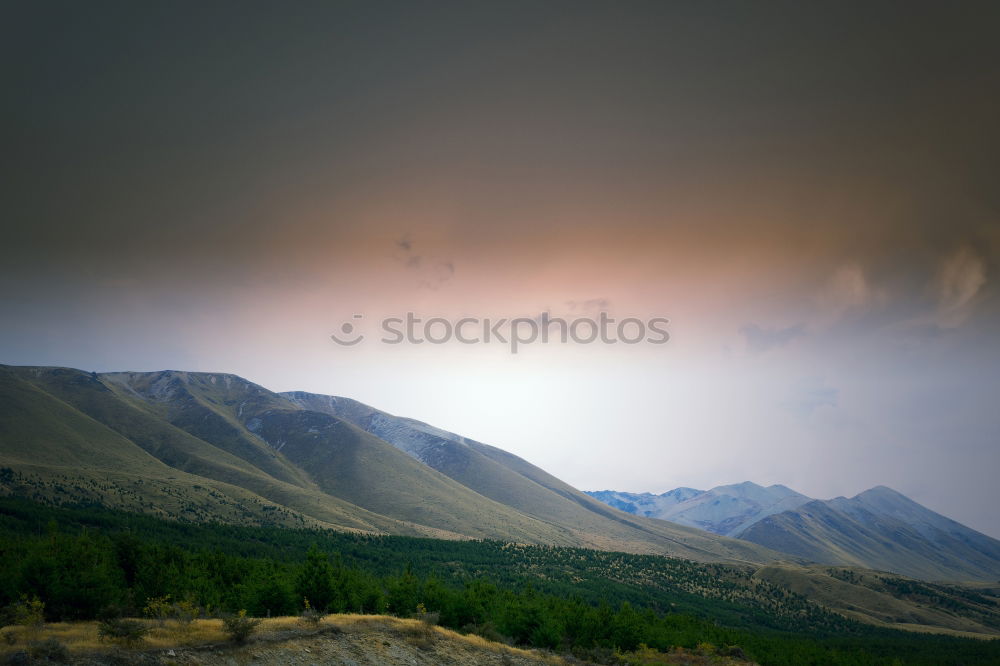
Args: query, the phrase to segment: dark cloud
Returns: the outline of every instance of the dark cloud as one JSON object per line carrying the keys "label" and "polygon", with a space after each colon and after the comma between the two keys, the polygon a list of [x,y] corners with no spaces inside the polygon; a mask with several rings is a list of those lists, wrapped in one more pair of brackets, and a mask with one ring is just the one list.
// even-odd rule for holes
{"label": "dark cloud", "polygon": [[[746,239],[792,248],[806,225],[830,245],[884,253],[888,244],[932,247],[995,222],[999,204],[994,172],[1000,110],[1000,70],[982,64],[1000,61],[996,3],[908,3],[905,17],[890,3],[693,3],[520,2],[506,3],[307,3],[293,12],[266,2],[188,4],[97,1],[88,3],[15,3],[4,19],[1,56],[5,88],[2,193],[9,232],[0,246],[5,271],[33,267],[75,279],[100,271],[174,278],[176,257],[192,258],[188,271],[220,274],[262,271],[267,263],[301,265],[310,248],[336,245],[357,228],[356,212],[373,202],[414,201],[402,214],[417,217],[431,207],[451,234],[480,241],[498,238],[496,253],[519,253],[555,236],[564,253],[622,243],[622,257],[696,239],[712,248]],[[888,202],[889,213],[873,221],[843,208],[849,201]],[[576,234],[590,210],[605,233],[593,239]],[[408,252],[409,237],[396,242]]]}

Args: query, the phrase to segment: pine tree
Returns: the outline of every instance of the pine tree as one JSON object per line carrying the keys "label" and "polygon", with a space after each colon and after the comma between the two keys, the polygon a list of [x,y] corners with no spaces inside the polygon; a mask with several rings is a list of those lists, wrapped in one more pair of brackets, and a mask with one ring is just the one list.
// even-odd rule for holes
{"label": "pine tree", "polygon": [[327,611],[336,605],[338,595],[333,581],[333,569],[330,564],[327,554],[319,549],[314,543],[308,550],[305,561],[296,580],[295,592],[298,598],[308,598],[313,607],[320,610]]}

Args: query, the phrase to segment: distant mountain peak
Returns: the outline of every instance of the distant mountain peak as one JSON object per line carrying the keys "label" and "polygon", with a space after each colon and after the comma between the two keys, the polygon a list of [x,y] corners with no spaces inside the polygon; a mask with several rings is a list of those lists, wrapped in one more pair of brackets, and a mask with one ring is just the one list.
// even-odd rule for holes
{"label": "distant mountain peak", "polygon": [[751,480],[732,484],[717,486],[706,491],[685,487],[677,488],[657,496],[642,494],[610,491],[590,492],[594,497],[624,511],[656,518],[694,527],[725,536],[736,536],[746,527],[768,515],[798,506],[811,499],[784,486],[775,485],[765,488]]}
{"label": "distant mountain peak", "polygon": [[660,496],[672,499],[658,504],[645,500],[646,496],[617,491],[590,493],[595,498],[627,511],[695,527],[749,541],[822,563],[886,570],[925,579],[956,580],[966,579],[997,580],[1000,576],[1000,542],[930,510],[890,487],[878,485],[849,498],[842,496],[829,500],[811,499],[781,484],[766,487],[747,481],[695,492],[681,501],[674,501],[678,488]]}
{"label": "distant mountain peak", "polygon": [[912,501],[912,500],[894,489],[884,485],[877,485],[858,494],[856,497],[886,497],[896,499],[902,499],[908,501]]}

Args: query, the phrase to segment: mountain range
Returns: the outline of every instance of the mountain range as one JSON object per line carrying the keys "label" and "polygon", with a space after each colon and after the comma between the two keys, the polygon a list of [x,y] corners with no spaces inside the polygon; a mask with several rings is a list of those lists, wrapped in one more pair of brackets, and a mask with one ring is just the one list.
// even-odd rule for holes
{"label": "mountain range", "polygon": [[457,539],[491,539],[677,556],[693,560],[757,563],[798,560],[757,544],[619,511],[592,498],[515,455],[408,419],[401,419],[347,399],[301,393],[278,394],[232,374],[169,371],[94,373],[65,368],[0,366],[0,493],[54,502],[90,502],[185,520],[325,527],[346,530]]}
{"label": "mountain range", "polygon": [[709,532],[751,542],[819,563],[887,571],[929,580],[970,580],[997,581],[1000,577],[1000,542],[930,510],[889,488],[878,486],[850,498],[840,497],[829,500],[816,500],[781,485],[764,487],[749,481],[703,491],[684,487],[660,494],[608,491],[588,491],[589,495],[625,512],[703,529]]}
{"label": "mountain range", "polygon": [[0,366],[0,493],[53,503],[91,503],[188,521],[311,527],[452,539],[485,539],[675,556],[698,561],[789,567],[823,563],[891,571],[927,580],[1000,580],[1000,543],[933,512],[886,488],[876,488],[850,499],[815,500],[783,486],[762,487],[750,482],[703,491],[684,487],[659,495],[603,491],[585,494],[516,455],[412,419],[398,417],[347,398],[301,392],[277,393],[232,374],[172,371],[93,373],[68,368]]}

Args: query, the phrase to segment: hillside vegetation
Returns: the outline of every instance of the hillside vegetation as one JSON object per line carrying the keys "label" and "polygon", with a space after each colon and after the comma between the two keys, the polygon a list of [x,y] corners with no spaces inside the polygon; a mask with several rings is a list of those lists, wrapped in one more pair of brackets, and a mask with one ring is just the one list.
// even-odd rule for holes
{"label": "hillside vegetation", "polygon": [[[422,617],[429,613],[444,627],[524,647],[545,648],[602,663],[617,663],[615,652],[640,650],[644,644],[660,652],[714,646],[720,656],[743,655],[762,664],[894,664],[996,663],[1000,656],[1000,642],[908,632],[860,623],[833,611],[745,566],[706,564],[657,556],[479,541],[459,541],[343,533],[315,530],[187,524],[96,508],[55,508],[19,500],[1,500],[0,505],[0,569],[8,573],[0,582],[0,604],[38,597],[49,621],[79,621],[119,614],[138,616],[156,599],[183,600],[213,614],[245,610],[258,617],[300,613],[307,597],[313,607],[331,613],[355,612]],[[983,591],[952,589],[950,613],[971,618],[973,611],[998,634],[998,600]],[[882,581],[886,588],[898,587],[898,599],[935,592],[935,588],[905,588],[913,580]]]}

